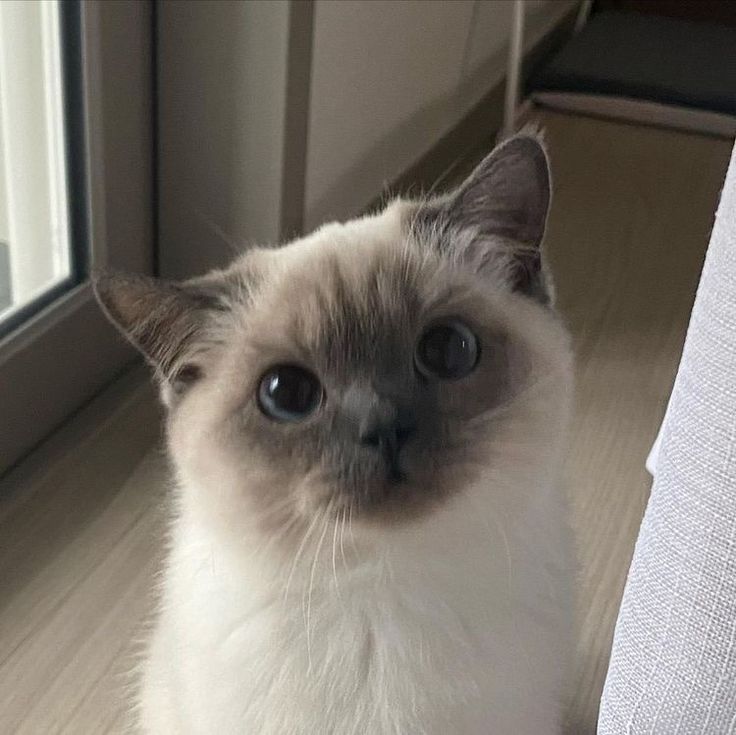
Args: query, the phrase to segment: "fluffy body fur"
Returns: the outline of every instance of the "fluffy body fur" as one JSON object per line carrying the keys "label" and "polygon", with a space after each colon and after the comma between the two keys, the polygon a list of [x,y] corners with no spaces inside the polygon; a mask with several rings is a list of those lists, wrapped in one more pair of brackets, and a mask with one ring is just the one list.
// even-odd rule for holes
{"label": "fluffy body fur", "polygon": [[[146,659],[140,697],[140,722],[144,733],[296,735],[328,734],[537,735],[560,732],[572,640],[571,565],[564,495],[556,483],[570,396],[570,363],[566,333],[548,303],[538,251],[548,201],[540,193],[538,143],[522,138],[496,152],[457,196],[422,204],[396,201],[379,214],[344,224],[333,224],[282,248],[249,251],[228,270],[181,287],[110,276],[97,286],[108,313],[155,364],[169,409],[168,440],[178,479],[170,553],[163,577],[161,608]],[[385,481],[379,460],[352,441],[352,415],[361,410],[360,395],[409,395],[421,425],[401,456],[406,477],[401,483]],[[413,377],[413,346],[426,323],[448,316],[465,320],[479,336],[483,351],[475,374],[450,384],[425,387]],[[260,414],[252,399],[263,370],[281,361],[308,365],[323,381],[326,398],[316,417],[296,427],[275,424]],[[507,223],[541,217],[541,229],[527,237],[495,225],[484,231],[483,208]],[[543,198],[522,216],[498,192],[507,184]],[[459,207],[458,200],[482,186],[490,199]]]}

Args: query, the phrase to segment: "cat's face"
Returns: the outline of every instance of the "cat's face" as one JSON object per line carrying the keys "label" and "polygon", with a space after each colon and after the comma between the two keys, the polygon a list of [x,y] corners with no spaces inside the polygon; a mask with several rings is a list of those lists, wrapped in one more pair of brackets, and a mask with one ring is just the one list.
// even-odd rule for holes
{"label": "cat's face", "polygon": [[541,421],[551,392],[566,391],[565,335],[552,314],[538,250],[549,200],[546,160],[536,140],[519,137],[494,152],[455,194],[428,203],[394,202],[382,214],[341,225],[328,225],[307,238],[278,249],[250,250],[228,269],[185,284],[163,284],[139,277],[107,276],[98,282],[98,293],[108,312],[156,366],[168,410],[169,445],[184,486],[202,507],[216,515],[244,514],[274,528],[324,515],[393,523],[419,516],[454,497],[504,455],[508,426]]}

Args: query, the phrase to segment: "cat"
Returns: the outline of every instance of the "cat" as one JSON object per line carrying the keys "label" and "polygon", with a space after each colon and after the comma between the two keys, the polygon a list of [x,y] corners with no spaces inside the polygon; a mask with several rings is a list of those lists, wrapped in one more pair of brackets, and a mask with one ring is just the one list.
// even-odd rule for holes
{"label": "cat", "polygon": [[551,198],[546,149],[535,134],[521,134],[499,145],[455,191],[419,201],[395,199],[379,213],[325,226],[288,245],[249,249],[229,267],[179,284],[115,272],[96,277],[95,292],[107,315],[152,364],[167,411],[167,441],[177,480],[168,560],[163,571],[160,609],[143,666],[138,710],[142,732],[159,734],[358,735],[542,735],[561,732],[572,647],[573,569],[564,490],[558,480],[572,389],[569,335],[552,307],[551,285],[540,251]]}

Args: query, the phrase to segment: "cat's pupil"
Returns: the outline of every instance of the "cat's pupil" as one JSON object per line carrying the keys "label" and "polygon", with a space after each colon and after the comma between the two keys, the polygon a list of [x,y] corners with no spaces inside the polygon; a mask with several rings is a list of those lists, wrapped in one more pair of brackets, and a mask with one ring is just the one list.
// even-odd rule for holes
{"label": "cat's pupil", "polygon": [[258,390],[258,403],[263,413],[271,418],[282,421],[297,421],[307,417],[318,407],[322,396],[322,390],[319,382],[313,374],[301,367],[289,365],[272,367],[261,379]]}
{"label": "cat's pupil", "polygon": [[450,322],[433,326],[424,333],[417,348],[416,360],[417,368],[426,376],[432,376],[444,379],[458,379],[470,373],[474,368],[477,362],[479,350],[477,338],[467,327],[459,322]]}

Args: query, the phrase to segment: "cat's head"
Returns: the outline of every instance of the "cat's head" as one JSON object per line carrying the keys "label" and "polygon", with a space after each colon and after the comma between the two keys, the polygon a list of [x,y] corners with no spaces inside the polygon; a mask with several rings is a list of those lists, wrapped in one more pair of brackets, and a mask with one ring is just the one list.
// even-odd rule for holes
{"label": "cat's head", "polygon": [[551,294],[540,251],[551,196],[545,150],[533,136],[512,138],[489,155],[457,190],[442,197],[421,201],[394,200],[381,214],[323,227],[309,236],[278,248],[251,249],[228,268],[184,283],[164,282],[141,276],[110,274],[97,278],[97,295],[110,318],[144,354],[156,372],[167,408],[169,445],[187,501],[223,520],[243,516],[273,528],[326,513],[367,522],[402,523],[451,500],[482,475],[533,462],[533,437],[556,428],[556,406],[566,399],[568,366],[565,334],[551,310]]}

